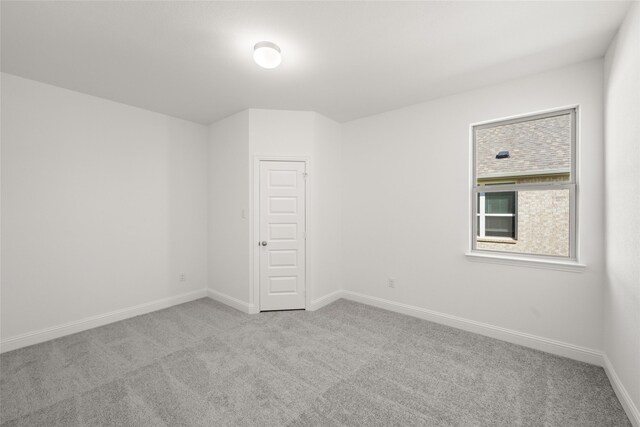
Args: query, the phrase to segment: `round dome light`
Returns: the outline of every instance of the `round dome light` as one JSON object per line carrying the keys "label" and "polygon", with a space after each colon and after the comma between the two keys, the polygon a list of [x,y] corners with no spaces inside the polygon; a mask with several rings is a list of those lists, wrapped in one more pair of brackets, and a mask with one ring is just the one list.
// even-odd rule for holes
{"label": "round dome light", "polygon": [[260,66],[264,68],[269,69],[275,68],[281,63],[282,59],[280,48],[275,44],[271,42],[267,41],[263,41],[258,43],[254,46],[254,50],[253,57],[255,62]]}

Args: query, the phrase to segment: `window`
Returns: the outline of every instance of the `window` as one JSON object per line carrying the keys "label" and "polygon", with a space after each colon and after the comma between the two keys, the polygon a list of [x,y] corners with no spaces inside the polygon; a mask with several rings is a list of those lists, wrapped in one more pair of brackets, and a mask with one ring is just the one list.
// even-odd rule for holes
{"label": "window", "polygon": [[478,209],[477,213],[478,219],[478,239],[495,238],[516,239],[516,192],[502,192],[488,193],[482,192],[478,194]]}
{"label": "window", "polygon": [[557,258],[575,259],[575,200],[576,188],[575,179],[576,109],[569,109],[473,126],[473,147],[472,230],[472,248],[474,252],[498,252]]}

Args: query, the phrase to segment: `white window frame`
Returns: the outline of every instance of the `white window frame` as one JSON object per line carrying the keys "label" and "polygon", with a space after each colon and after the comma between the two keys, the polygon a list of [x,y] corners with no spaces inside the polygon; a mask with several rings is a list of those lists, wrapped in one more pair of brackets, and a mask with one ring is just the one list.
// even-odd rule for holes
{"label": "white window frame", "polygon": [[[563,265],[576,266],[581,268],[585,265],[578,264],[577,249],[577,220],[578,216],[576,196],[577,190],[577,155],[579,106],[571,106],[542,112],[474,124],[470,125],[471,141],[471,238],[470,250],[467,255],[476,260],[498,260],[498,262],[514,260],[517,265],[531,261],[538,265],[547,263],[553,266],[559,266],[561,270]],[[571,113],[571,164],[570,181],[526,184],[478,185],[476,174],[476,130],[557,116]],[[568,190],[570,203],[569,210],[569,256],[539,255],[477,248],[478,235],[477,222],[479,193],[516,191],[516,200],[518,191],[535,191],[537,190]]]}
{"label": "white window frame", "polygon": [[[479,212],[477,211],[476,225],[478,222],[478,217],[480,228],[476,237],[488,241],[492,239],[499,240],[517,240],[517,220],[518,222],[517,213],[517,192],[515,193],[514,208],[514,213],[494,213],[486,214],[486,205],[485,198],[486,191],[479,192]],[[485,225],[486,217],[510,217],[514,218],[514,237],[486,236],[486,227]]]}

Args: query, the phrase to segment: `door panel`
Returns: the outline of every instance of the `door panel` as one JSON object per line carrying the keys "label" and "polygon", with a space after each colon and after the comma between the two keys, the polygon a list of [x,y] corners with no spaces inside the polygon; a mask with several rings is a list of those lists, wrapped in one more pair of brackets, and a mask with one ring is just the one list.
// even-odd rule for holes
{"label": "door panel", "polygon": [[297,276],[291,276],[289,277],[273,277],[269,278],[269,294],[295,294],[297,291]]}
{"label": "door panel", "polygon": [[305,163],[297,161],[260,161],[260,190],[259,202],[260,228],[259,232],[260,238],[259,246],[260,256],[260,310],[305,309],[305,259],[306,241],[305,234],[306,228],[305,205]]}
{"label": "door panel", "polygon": [[[277,197],[271,196],[268,200],[269,210],[268,214],[297,214],[297,207],[298,199],[294,197]],[[273,189],[273,187],[270,188]]]}
{"label": "door panel", "polygon": [[268,240],[277,241],[295,241],[297,238],[297,228],[298,228],[296,223],[289,223],[285,224],[269,224],[268,236]]}

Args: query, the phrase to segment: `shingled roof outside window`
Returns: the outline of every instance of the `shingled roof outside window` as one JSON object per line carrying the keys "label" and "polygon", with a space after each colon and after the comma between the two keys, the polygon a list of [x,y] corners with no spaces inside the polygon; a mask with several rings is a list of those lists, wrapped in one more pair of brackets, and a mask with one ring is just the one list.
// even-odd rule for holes
{"label": "shingled roof outside window", "polygon": [[[479,129],[475,133],[477,178],[482,179],[569,173],[571,169],[571,114],[555,116]],[[497,154],[502,151],[509,151],[509,157],[497,158]]]}

